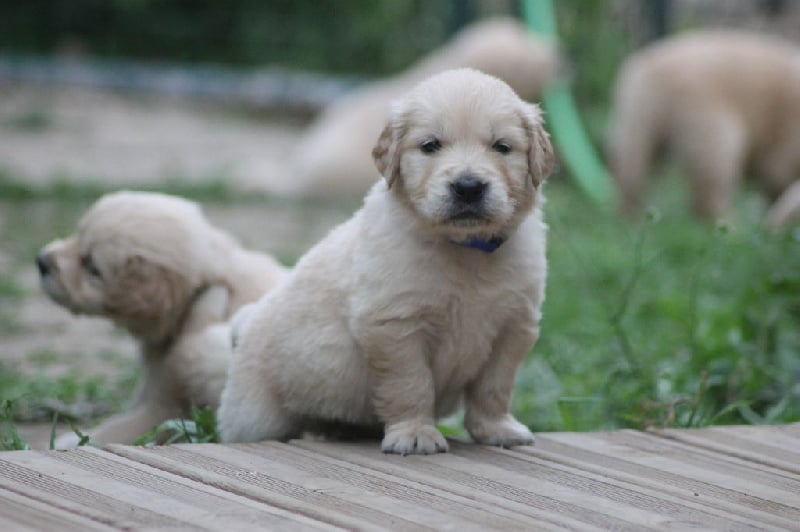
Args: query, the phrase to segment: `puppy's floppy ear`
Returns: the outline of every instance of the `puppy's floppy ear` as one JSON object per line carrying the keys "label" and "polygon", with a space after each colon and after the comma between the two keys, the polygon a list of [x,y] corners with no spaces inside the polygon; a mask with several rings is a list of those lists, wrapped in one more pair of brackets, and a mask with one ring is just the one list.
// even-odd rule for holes
{"label": "puppy's floppy ear", "polygon": [[192,295],[191,285],[183,276],[164,267],[153,263],[139,256],[130,256],[115,275],[115,280],[108,288],[105,300],[105,310],[108,316],[127,328],[134,335],[154,341],[162,340],[172,334],[183,316],[186,306]]}
{"label": "puppy's floppy ear", "polygon": [[526,104],[522,114],[523,123],[527,133],[529,142],[528,151],[528,160],[529,176],[534,186],[538,188],[541,183],[552,171],[555,159],[549,135],[545,129],[541,110],[536,104]]}
{"label": "puppy's floppy ear", "polygon": [[400,177],[400,144],[405,133],[405,123],[396,105],[392,110],[390,117],[383,129],[372,151],[372,156],[376,166],[381,174],[386,180],[390,189],[395,180]]}

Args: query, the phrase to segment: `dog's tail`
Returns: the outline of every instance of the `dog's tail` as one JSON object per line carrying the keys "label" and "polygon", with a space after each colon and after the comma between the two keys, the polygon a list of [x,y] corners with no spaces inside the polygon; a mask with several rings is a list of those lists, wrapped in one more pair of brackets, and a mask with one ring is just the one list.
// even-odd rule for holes
{"label": "dog's tail", "polygon": [[624,63],[618,76],[615,88],[609,135],[608,158],[615,181],[621,207],[626,214],[635,214],[640,210],[646,179],[659,142],[660,120],[659,99],[656,89],[650,81],[646,66],[635,56]]}

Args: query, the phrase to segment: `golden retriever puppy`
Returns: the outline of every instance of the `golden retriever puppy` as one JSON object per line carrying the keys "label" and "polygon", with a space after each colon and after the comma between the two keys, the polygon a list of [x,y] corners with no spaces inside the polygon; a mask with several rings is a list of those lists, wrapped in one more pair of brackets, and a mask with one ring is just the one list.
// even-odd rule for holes
{"label": "golden retriever puppy", "polygon": [[310,126],[298,143],[287,183],[276,183],[275,193],[317,198],[338,197],[361,198],[376,179],[375,170],[369,154],[370,148],[380,132],[391,101],[401,96],[422,80],[444,70],[463,67],[473,68],[495,76],[505,81],[523,98],[533,101],[541,95],[544,85],[555,77],[558,63],[555,48],[532,34],[519,22],[510,18],[497,18],[478,22],[461,31],[451,41],[399,75],[363,87],[333,103]]}
{"label": "golden retriever puppy", "polygon": [[[235,240],[209,223],[197,205],[184,199],[155,193],[119,192],[102,197],[83,216],[73,237],[52,242],[43,248],[37,259],[42,288],[52,300],[73,312],[106,317],[128,330],[141,344],[142,379],[132,408],[105,421],[87,432],[95,443],[129,443],[163,421],[186,412],[190,405],[217,407],[224,382],[231,351],[231,340],[226,322],[239,307],[260,297],[284,275],[285,269],[269,256],[243,249]],[[58,449],[77,445],[75,434],[65,434],[56,441]]]}
{"label": "golden retriever puppy", "polygon": [[508,412],[516,370],[537,339],[546,277],[545,228],[540,209],[542,202],[541,184],[553,165],[552,149],[537,106],[523,102],[503,81],[469,68],[444,72],[421,83],[396,104],[371,154],[384,179],[374,185],[357,213],[310,250],[284,280],[254,306],[235,352],[217,416],[222,441],[235,442],[293,438],[315,424],[340,423],[366,426],[384,425],[383,451],[402,454],[447,451],[447,443],[435,426],[436,419],[450,414],[465,402],[465,427],[476,442],[506,446],[532,443],[532,433]]}
{"label": "golden retriever puppy", "polygon": [[612,120],[610,157],[623,209],[632,214],[639,209],[651,161],[660,146],[669,149],[689,173],[693,212],[702,217],[712,218],[724,215],[729,209],[737,186],[744,176],[754,176],[772,201],[800,178],[800,48],[773,38],[732,31],[700,31],[671,38],[636,53],[625,61],[616,83],[615,108]]}

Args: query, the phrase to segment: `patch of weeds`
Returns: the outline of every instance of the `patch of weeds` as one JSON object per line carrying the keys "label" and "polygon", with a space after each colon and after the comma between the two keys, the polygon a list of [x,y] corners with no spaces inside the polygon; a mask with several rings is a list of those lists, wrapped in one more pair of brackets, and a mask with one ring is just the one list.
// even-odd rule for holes
{"label": "patch of weeds", "polygon": [[[10,411],[15,422],[29,422],[50,419],[54,412],[66,420],[87,420],[118,411],[131,394],[138,377],[138,367],[124,370],[117,379],[110,381],[104,376],[87,376],[76,371],[53,379],[42,374],[34,375],[21,374],[4,364],[0,363],[0,401],[10,401],[13,407]],[[56,361],[49,353],[44,353],[38,362],[39,366],[46,366],[50,360]]]}
{"label": "patch of weeds", "polygon": [[649,221],[633,223],[594,209],[579,193],[565,186],[548,187],[547,218],[551,228],[548,248],[549,274],[541,339],[519,373],[513,406],[520,419],[537,430],[603,430],[625,427],[669,426],[692,427],[728,423],[771,423],[800,421],[800,302],[800,240],[790,233],[773,234],[763,230],[752,194],[744,193],[734,219],[716,226],[700,223],[686,216],[683,184],[667,181],[661,185],[656,206],[661,215],[651,216]]}
{"label": "patch of weeds", "polygon": [[40,368],[44,368],[52,365],[60,361],[64,356],[51,349],[39,349],[30,353],[26,356],[26,360],[30,362],[34,365]]}
{"label": "patch of weeds", "polygon": [[5,335],[17,334],[25,330],[24,326],[20,321],[19,317],[16,312],[14,312],[10,305],[6,305],[0,298],[0,334]]}
{"label": "patch of weeds", "polygon": [[34,108],[21,112],[7,118],[2,122],[2,126],[10,129],[32,133],[38,133],[50,128],[53,124],[53,117],[51,112],[43,108]]}
{"label": "patch of weeds", "polygon": [[200,408],[192,406],[190,410],[188,419],[182,418],[167,420],[135,440],[133,445],[154,445],[178,443],[216,443],[220,441],[216,426],[214,411],[208,407]]}
{"label": "patch of weeds", "polygon": [[132,190],[158,192],[180,196],[197,201],[209,201],[225,203],[247,201],[265,201],[266,195],[249,192],[247,194],[235,191],[231,186],[229,179],[219,178],[211,178],[200,181],[176,178],[168,178],[155,183],[133,184],[110,184],[98,179],[77,179],[57,178],[46,184],[39,185],[30,183],[22,179],[14,178],[8,171],[0,171],[0,200],[15,201],[52,200],[74,202],[78,201],[87,203],[95,200],[103,195],[125,189]]}
{"label": "patch of weeds", "polygon": [[16,310],[16,306],[19,300],[26,292],[12,276],[4,273],[0,273],[0,334],[11,334],[20,332],[23,328]]}
{"label": "patch of weeds", "polygon": [[43,185],[32,184],[23,178],[15,176],[10,171],[0,168],[0,201],[12,203],[41,201],[55,201],[67,204],[82,203],[84,207],[106,194],[123,190],[130,190],[161,193],[179,196],[202,203],[235,204],[261,203],[266,205],[281,206],[291,205],[299,209],[336,209],[349,213],[359,206],[357,201],[341,199],[326,200],[273,197],[265,192],[237,190],[231,183],[231,179],[225,176],[211,176],[201,179],[172,176],[150,183],[110,183],[100,178],[73,176],[56,178]]}
{"label": "patch of weeds", "polygon": [[10,299],[17,300],[25,294],[25,290],[21,286],[15,279],[8,275],[2,274],[0,277],[0,303],[4,299]]}

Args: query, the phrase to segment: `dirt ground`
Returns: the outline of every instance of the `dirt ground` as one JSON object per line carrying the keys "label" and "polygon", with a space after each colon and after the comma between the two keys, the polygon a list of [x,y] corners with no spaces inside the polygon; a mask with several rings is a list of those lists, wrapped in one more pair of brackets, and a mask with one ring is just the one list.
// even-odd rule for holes
{"label": "dirt ground", "polygon": [[180,99],[95,91],[86,89],[7,85],[0,87],[0,169],[35,184],[41,184],[56,178],[71,181],[92,180],[106,183],[112,181],[127,185],[152,184],[166,178],[207,180],[221,176],[240,189],[263,189],[265,185],[285,177],[284,164],[304,123],[303,119],[262,120],[252,111],[231,109]]}
{"label": "dirt ground", "polygon": [[[0,171],[14,180],[39,186],[58,180],[79,183],[83,181],[124,188],[156,184],[168,179],[200,184],[221,177],[237,191],[263,190],[263,183],[284,171],[285,159],[302,128],[302,120],[254,118],[247,111],[214,108],[190,102],[80,90],[59,90],[30,87],[0,87]],[[136,366],[136,346],[125,333],[103,319],[72,315],[46,299],[39,289],[33,258],[41,245],[70,231],[85,205],[48,200],[21,205],[5,200],[0,203],[0,278],[11,278],[23,296],[0,301],[0,363],[22,375],[40,375],[54,379],[67,374],[104,375],[112,379]],[[289,263],[351,212],[353,205],[302,205],[295,202],[264,201],[239,204],[209,203],[204,206],[211,221],[240,238],[248,246],[270,252]],[[38,444],[47,440],[49,423],[21,427],[24,435]]]}

